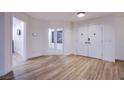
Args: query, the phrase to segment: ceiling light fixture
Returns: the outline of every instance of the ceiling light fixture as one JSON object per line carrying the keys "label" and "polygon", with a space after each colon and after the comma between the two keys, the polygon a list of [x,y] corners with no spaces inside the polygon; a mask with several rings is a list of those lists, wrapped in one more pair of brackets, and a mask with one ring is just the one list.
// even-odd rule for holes
{"label": "ceiling light fixture", "polygon": [[81,18],[85,16],[85,12],[78,12],[77,15],[77,17]]}

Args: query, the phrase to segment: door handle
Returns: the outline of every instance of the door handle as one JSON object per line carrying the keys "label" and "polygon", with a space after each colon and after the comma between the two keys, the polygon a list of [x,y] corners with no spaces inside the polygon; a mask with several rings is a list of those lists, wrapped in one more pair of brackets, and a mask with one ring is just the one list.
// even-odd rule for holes
{"label": "door handle", "polygon": [[91,44],[91,42],[88,42],[88,44]]}
{"label": "door handle", "polygon": [[91,42],[85,42],[85,44],[91,44]]}
{"label": "door handle", "polygon": [[88,38],[88,41],[90,41],[90,38]]}

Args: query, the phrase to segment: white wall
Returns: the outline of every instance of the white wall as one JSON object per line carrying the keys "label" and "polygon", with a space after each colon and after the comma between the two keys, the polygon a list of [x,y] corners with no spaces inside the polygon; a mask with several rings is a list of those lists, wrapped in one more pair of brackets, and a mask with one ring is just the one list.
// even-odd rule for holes
{"label": "white wall", "polygon": [[[42,25],[42,22],[36,19],[32,18],[31,17],[29,22],[30,24],[30,32],[27,33],[30,35],[29,38],[30,42],[29,40],[29,47],[30,45],[29,50],[30,52],[28,54],[28,58],[39,56],[43,55],[44,46],[43,39],[43,35],[44,29]],[[35,36],[31,35],[34,34],[35,34]],[[44,39],[45,41],[45,38]]]}
{"label": "white wall", "polygon": [[73,24],[74,29],[73,30],[73,39],[76,39],[72,41],[74,41],[73,46],[74,46],[73,48],[75,51],[76,54],[76,41],[77,43],[76,36],[77,30],[80,26],[84,25],[93,24],[99,24],[103,26],[103,59],[105,60],[114,62],[115,60],[115,24],[114,17],[112,16],[105,16],[107,17],[102,17],[94,19],[84,21],[76,22]]}
{"label": "white wall", "polygon": [[4,49],[5,53],[5,67],[4,70],[5,68],[5,73],[7,73],[12,70],[12,56],[11,58],[12,50],[12,34],[11,30],[12,32],[11,18],[11,13],[4,13],[5,18],[4,22],[4,26],[5,30],[4,29],[5,34],[4,35],[5,41],[5,45]]}
{"label": "white wall", "polygon": [[[50,55],[51,53],[48,48],[48,29],[51,28],[63,28],[64,30],[64,54],[66,54],[67,55],[72,53],[72,49],[71,46],[72,48],[71,43],[72,45],[71,41],[72,43],[71,37],[72,33],[71,28],[71,24],[68,22],[56,22],[48,21],[40,20],[32,18],[30,18],[30,54],[29,52],[30,56],[28,57],[34,57],[44,55]],[[36,37],[32,36],[32,33],[36,34],[36,36],[34,36]]]}
{"label": "white wall", "polygon": [[122,13],[115,15],[116,25],[116,29],[117,27],[116,32],[116,59],[123,60],[124,60],[124,14]]}
{"label": "white wall", "polygon": [[5,59],[4,56],[5,58],[4,53],[5,55],[4,50],[4,42],[5,44],[4,39],[5,39],[4,36],[4,13],[0,13],[0,75],[3,75],[4,71],[4,66],[5,68],[4,63]]}
{"label": "white wall", "polygon": [[0,13],[0,27],[1,25],[0,30],[0,44],[1,42],[0,47],[0,76],[5,74],[12,70],[12,64],[11,49],[11,22],[10,13]]}

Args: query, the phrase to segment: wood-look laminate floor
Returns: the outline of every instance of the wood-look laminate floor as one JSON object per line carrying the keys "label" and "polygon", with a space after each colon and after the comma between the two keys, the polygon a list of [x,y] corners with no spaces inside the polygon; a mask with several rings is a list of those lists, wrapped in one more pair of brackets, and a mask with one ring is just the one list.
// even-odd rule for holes
{"label": "wood-look laminate floor", "polygon": [[124,62],[119,62],[113,63],[100,60],[96,59],[79,56],[71,55],[67,56],[44,56],[36,58],[26,61],[19,65],[14,67],[14,75],[15,79],[24,80],[120,80],[124,79]]}

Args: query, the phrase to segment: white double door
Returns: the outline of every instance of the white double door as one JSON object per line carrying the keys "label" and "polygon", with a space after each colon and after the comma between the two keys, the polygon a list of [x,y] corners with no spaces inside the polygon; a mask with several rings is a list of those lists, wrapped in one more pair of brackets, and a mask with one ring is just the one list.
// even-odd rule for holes
{"label": "white double door", "polygon": [[77,39],[77,54],[80,55],[91,57],[95,58],[102,59],[102,51],[103,53],[102,48],[102,26],[100,25],[89,25],[85,26],[81,26],[78,30]]}
{"label": "white double door", "polygon": [[50,27],[49,32],[49,36],[48,34],[49,38],[49,45],[48,43],[49,47],[49,51],[48,49],[49,53],[49,54],[58,55],[62,55],[63,53],[63,29],[61,28],[55,29],[51,29]]}

